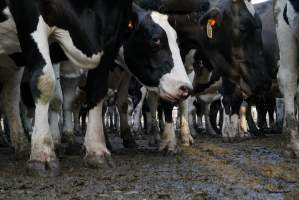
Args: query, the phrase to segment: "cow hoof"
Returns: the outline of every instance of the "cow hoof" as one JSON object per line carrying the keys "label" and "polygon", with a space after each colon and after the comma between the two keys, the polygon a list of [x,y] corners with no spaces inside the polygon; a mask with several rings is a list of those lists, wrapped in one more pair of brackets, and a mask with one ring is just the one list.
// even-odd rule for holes
{"label": "cow hoof", "polygon": [[178,151],[177,147],[176,142],[170,141],[162,141],[160,144],[159,151],[162,152],[169,154],[176,154]]}
{"label": "cow hoof", "polygon": [[193,145],[194,141],[194,140],[191,134],[189,134],[187,138],[183,138],[181,142],[181,145],[185,147],[189,147],[189,146]]}
{"label": "cow hoof", "polygon": [[28,160],[28,159],[30,156],[30,149],[28,148],[29,149],[24,149],[20,150],[19,148],[19,150],[15,150],[15,159],[18,160]]}
{"label": "cow hoof", "polygon": [[240,137],[224,137],[222,138],[223,142],[227,143],[231,143],[235,142],[240,141]]}
{"label": "cow hoof", "polygon": [[104,167],[108,167],[112,168],[114,167],[114,163],[112,159],[110,154],[105,153],[101,155],[89,154],[87,154],[84,159],[85,160],[85,164],[87,167],[95,169]]}
{"label": "cow hoof", "polygon": [[125,140],[124,138],[123,142],[123,146],[126,148],[130,149],[134,149],[138,148],[138,145],[134,139]]}
{"label": "cow hoof", "polygon": [[55,154],[56,154],[58,158],[62,158],[66,153],[67,146],[63,144],[58,144],[60,145],[55,145]]}
{"label": "cow hoof", "polygon": [[148,145],[150,146],[148,147],[158,147],[158,140],[154,137],[150,137]]}
{"label": "cow hoof", "polygon": [[30,160],[27,164],[27,168],[28,174],[32,176],[43,177],[55,177],[59,175],[60,174],[60,170],[59,161],[57,160],[53,160],[49,162],[45,162],[39,161]]}
{"label": "cow hoof", "polygon": [[76,143],[75,136],[73,133],[74,132],[65,131],[63,134],[62,141],[64,143],[68,143],[66,144],[72,145]]}

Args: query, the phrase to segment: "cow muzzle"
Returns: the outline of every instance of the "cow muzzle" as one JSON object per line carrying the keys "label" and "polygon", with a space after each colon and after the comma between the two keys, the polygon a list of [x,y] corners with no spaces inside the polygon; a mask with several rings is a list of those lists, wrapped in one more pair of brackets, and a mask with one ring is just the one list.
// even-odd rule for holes
{"label": "cow muzzle", "polygon": [[191,84],[182,84],[178,86],[178,89],[172,90],[171,89],[171,87],[167,87],[170,88],[170,89],[164,88],[166,89],[162,88],[164,87],[160,88],[160,94],[159,94],[162,99],[169,101],[176,104],[181,102],[189,97],[193,89]]}

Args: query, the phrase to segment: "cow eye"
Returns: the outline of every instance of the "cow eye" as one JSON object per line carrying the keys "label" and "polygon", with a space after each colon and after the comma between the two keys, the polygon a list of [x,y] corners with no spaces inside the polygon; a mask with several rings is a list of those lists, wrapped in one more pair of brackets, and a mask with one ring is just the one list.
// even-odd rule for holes
{"label": "cow eye", "polygon": [[160,47],[161,43],[161,39],[159,38],[152,38],[152,41],[153,47]]}

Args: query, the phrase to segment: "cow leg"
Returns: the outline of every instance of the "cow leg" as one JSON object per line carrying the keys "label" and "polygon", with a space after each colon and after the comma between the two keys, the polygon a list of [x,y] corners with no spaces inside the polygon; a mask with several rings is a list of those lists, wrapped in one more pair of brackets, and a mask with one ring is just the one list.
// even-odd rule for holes
{"label": "cow leg", "polygon": [[285,112],[284,100],[281,98],[277,98],[276,101],[276,126],[278,130],[278,132],[281,132],[283,129],[284,114]]}
{"label": "cow leg", "polygon": [[240,131],[239,129],[240,138],[244,138],[249,137],[249,127],[246,117],[248,110],[248,104],[245,102],[243,102],[240,107],[240,114],[239,112],[240,120]]}
{"label": "cow leg", "polygon": [[59,124],[62,107],[63,98],[62,95],[62,91],[60,83],[60,78],[59,80],[60,74],[59,65],[53,65],[53,68],[55,73],[56,81],[57,79],[55,86],[54,94],[51,100],[50,104],[49,119],[51,132],[53,141],[56,148],[60,148],[59,147],[61,144],[61,138]]}
{"label": "cow leg", "polygon": [[197,133],[195,125],[196,125],[196,109],[194,105],[193,104],[193,103],[195,99],[194,97],[190,97],[188,100],[188,116],[189,126],[190,132],[192,136],[196,136]]}
{"label": "cow leg", "polygon": [[274,114],[276,105],[275,98],[271,96],[269,96],[269,100],[267,105],[269,106],[267,106],[268,110],[267,108],[269,115],[269,121],[270,129],[271,133],[273,131],[275,131],[276,127],[274,118]]}
{"label": "cow leg", "polygon": [[193,103],[194,107],[195,106],[197,118],[198,119],[197,124],[197,129],[201,132],[205,129],[204,125],[203,120],[205,109],[205,103],[199,98],[197,98],[196,102]]}
{"label": "cow leg", "polygon": [[161,131],[163,131],[165,126],[165,117],[163,109],[163,107],[160,102],[159,104],[158,102],[157,107],[158,122],[160,130]]}
{"label": "cow leg", "polygon": [[257,108],[258,119],[257,122],[258,120],[258,125],[261,131],[263,132],[267,129],[268,129],[266,117],[267,113],[267,110],[265,105],[266,103],[264,99],[261,99],[261,100],[257,102],[256,108]]}
{"label": "cow leg", "polygon": [[150,112],[150,117],[148,117],[149,121],[147,122],[148,124],[149,131],[150,135],[149,142],[149,146],[153,147],[156,146],[157,146],[159,139],[159,131],[157,117],[158,99],[158,95],[150,91],[146,102],[148,104]]}
{"label": "cow leg", "polygon": [[184,146],[189,146],[193,144],[194,140],[191,134],[189,126],[188,113],[188,105],[189,97],[187,100],[183,101],[180,105],[180,129],[181,127],[180,133],[181,145]]}
{"label": "cow leg", "polygon": [[86,157],[85,155],[86,164],[91,167],[95,167],[96,168],[103,164],[105,160],[106,159],[110,157],[110,153],[107,148],[106,146],[102,120],[102,113],[103,101],[105,100],[101,100],[94,108],[89,111],[87,129],[84,143],[86,150]]}
{"label": "cow leg", "polygon": [[120,117],[120,131],[123,142],[124,147],[129,148],[135,148],[138,146],[137,145],[131,133],[130,128],[128,122],[128,90],[130,79],[128,78],[122,82],[118,91],[116,99],[116,105],[117,105]]}
{"label": "cow leg", "polygon": [[174,128],[172,115],[173,105],[163,100],[161,100],[161,103],[164,111],[165,119],[165,126],[162,135],[159,151],[163,151],[171,153],[176,153],[177,151],[177,141]]}
{"label": "cow leg", "polygon": [[145,87],[143,87],[140,89],[142,94],[141,99],[137,105],[133,113],[134,113],[133,120],[133,131],[138,134],[141,134],[142,130],[141,119],[142,113],[142,109],[144,102],[144,101],[146,97],[147,91]]}
{"label": "cow leg", "polygon": [[84,143],[85,148],[86,152],[85,158],[85,162],[88,166],[93,168],[97,168],[101,166],[106,163],[109,165],[112,165],[111,155],[106,145],[104,132],[103,125],[103,105],[108,89],[108,85],[109,69],[110,63],[104,63],[93,70],[89,70],[87,78],[86,91],[87,89],[87,100],[88,108],[90,108],[88,115],[88,120],[86,133]]}
{"label": "cow leg", "polygon": [[207,134],[214,136],[218,135],[217,134],[212,124],[210,116],[211,112],[210,114],[210,110],[211,104],[209,103],[205,103],[205,109],[204,109],[205,111],[204,112],[206,127]]}
{"label": "cow leg", "polygon": [[249,132],[253,134],[255,136],[259,136],[261,135],[253,119],[251,111],[251,106],[249,105],[247,109],[246,116],[246,117],[248,124],[249,128]]}
{"label": "cow leg", "polygon": [[[22,32],[23,30],[18,34],[23,36],[19,38],[23,48],[24,56],[27,61],[28,66],[32,72],[32,92],[36,102],[35,115],[35,119],[31,142],[31,152],[30,159],[28,162],[28,169],[31,174],[42,176],[54,176],[59,174],[59,163],[55,154],[54,148],[54,144],[49,125],[49,109],[50,101],[53,95],[55,87],[55,75],[49,54],[48,35],[49,28],[43,20],[41,16],[39,19],[37,29],[30,34]],[[25,26],[26,22],[20,22]],[[33,54],[35,58],[31,58]],[[27,17],[22,17],[27,20]]]}
{"label": "cow leg", "polygon": [[242,102],[240,98],[235,95],[234,94],[235,88],[235,84],[230,82],[231,81],[224,80],[223,83],[223,89],[224,93],[222,101],[223,107],[224,108],[223,115],[222,136],[224,141],[227,142],[231,142],[239,138],[239,126],[240,128],[239,117],[240,107]]}
{"label": "cow leg", "polygon": [[221,135],[221,132],[218,127],[217,122],[217,117],[218,113],[221,109],[221,102],[222,101],[218,100],[213,102],[212,103],[210,107],[210,111],[209,113],[211,125],[213,129],[216,133],[217,135]]}
{"label": "cow leg", "polygon": [[299,157],[299,139],[298,126],[297,121],[295,117],[295,98],[297,89],[298,75],[298,55],[297,42],[292,32],[288,26],[283,19],[283,14],[281,11],[279,18],[277,29],[277,33],[280,50],[280,65],[278,73],[278,81],[280,90],[283,94],[285,105],[285,118],[284,123],[283,134],[285,138],[285,144],[286,148],[285,150],[286,154],[292,157]]}
{"label": "cow leg", "polygon": [[[20,106],[19,108],[20,102],[20,85],[23,73],[23,69],[19,69],[13,72],[9,76],[9,78],[3,85],[1,96],[1,100],[3,101],[3,108],[4,112],[9,124],[9,129],[11,141],[15,151],[16,158],[24,158],[24,155],[28,155],[29,151],[29,144],[25,134],[20,115]],[[5,63],[0,63],[3,64]]]}
{"label": "cow leg", "polygon": [[79,117],[74,115],[74,122],[73,119],[74,103],[76,95],[76,89],[79,83],[79,79],[77,78],[61,78],[61,83],[63,87],[63,139],[66,143],[70,144],[74,144],[75,142],[75,137],[74,130],[75,132],[74,123],[78,123],[78,119],[77,118],[75,122],[75,117]]}

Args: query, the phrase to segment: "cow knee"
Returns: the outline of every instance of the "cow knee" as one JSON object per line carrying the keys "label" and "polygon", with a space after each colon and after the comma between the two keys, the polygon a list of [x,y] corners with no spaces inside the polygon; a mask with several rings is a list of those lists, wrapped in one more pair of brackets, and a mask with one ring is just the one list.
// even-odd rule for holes
{"label": "cow knee", "polygon": [[35,96],[41,103],[45,104],[49,103],[50,100],[53,95],[55,87],[55,79],[54,72],[52,73],[46,73],[39,76],[36,80],[36,88],[37,94],[35,94]]}

